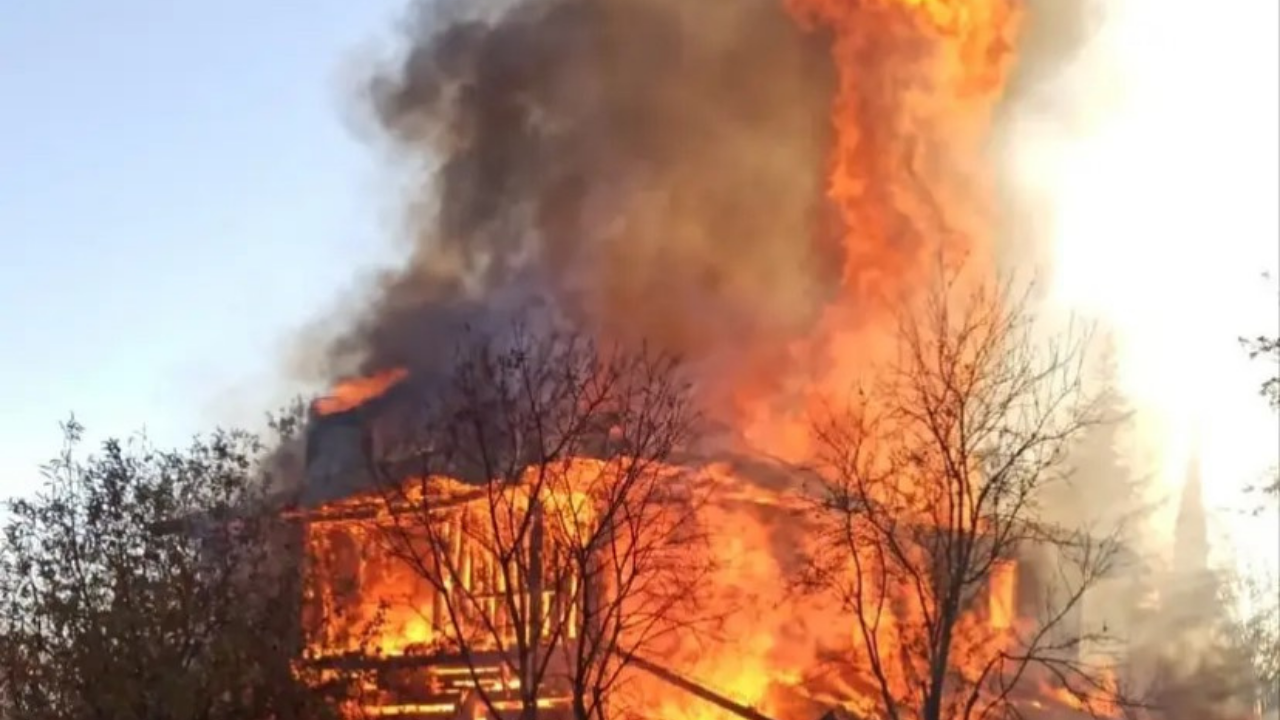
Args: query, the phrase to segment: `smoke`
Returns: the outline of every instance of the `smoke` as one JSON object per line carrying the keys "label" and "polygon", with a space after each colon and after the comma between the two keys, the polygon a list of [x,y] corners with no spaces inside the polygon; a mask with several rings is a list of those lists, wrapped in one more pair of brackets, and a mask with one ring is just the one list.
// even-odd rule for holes
{"label": "smoke", "polygon": [[819,36],[802,34],[776,0],[694,3],[683,0],[536,0],[465,17],[438,3],[421,3],[409,28],[404,61],[376,76],[370,86],[375,117],[400,157],[414,158],[422,177],[408,206],[413,249],[404,265],[381,279],[366,313],[330,345],[330,364],[336,373],[407,366],[416,374],[430,374],[446,364],[461,329],[502,325],[537,301],[610,341],[644,340],[696,363],[717,363],[724,374],[765,375],[774,349],[807,327],[838,278],[825,248],[833,247],[822,200],[834,80],[827,44]]}
{"label": "smoke", "polygon": [[[1019,67],[1002,112],[995,147],[1001,170],[1004,222],[1000,257],[1007,267],[1036,266],[1047,280],[1046,309],[1074,311],[1098,322],[1100,334],[1116,339],[1110,353],[1100,353],[1093,386],[1110,384],[1117,397],[1107,410],[1132,414],[1122,427],[1101,428],[1075,455],[1072,487],[1045,505],[1053,520],[1076,527],[1101,517],[1129,519],[1129,545],[1143,556],[1120,570],[1129,577],[1096,599],[1113,628],[1128,632],[1163,666],[1165,702],[1183,710],[1181,717],[1230,717],[1246,670],[1214,639],[1180,637],[1190,622],[1161,616],[1172,607],[1212,615],[1231,611],[1220,599],[1193,598],[1173,591],[1174,581],[1164,572],[1175,503],[1154,514],[1152,502],[1178,497],[1190,452],[1204,451],[1208,508],[1229,502],[1222,490],[1256,475],[1249,464],[1274,443],[1275,420],[1253,432],[1255,385],[1232,339],[1245,334],[1258,314],[1241,291],[1260,270],[1275,266],[1275,212],[1261,197],[1275,186],[1275,4],[1229,3],[1210,12],[1195,3],[1125,0],[1070,2],[1029,2],[1027,31],[1019,50]],[[1137,608],[1136,597],[1159,591],[1155,609]],[[1243,516],[1229,524],[1266,535]],[[1275,307],[1273,296],[1256,300],[1256,308]],[[1200,447],[1190,451],[1197,429],[1203,429]],[[1197,386],[1214,396],[1209,402],[1198,397]],[[1153,571],[1142,578],[1140,564]]]}
{"label": "smoke", "polygon": [[1057,211],[1052,183],[1045,180],[1057,171],[1054,154],[1089,124],[1098,107],[1097,84],[1091,97],[1081,80],[1092,75],[1095,59],[1089,51],[1106,19],[1103,0],[1028,0],[1014,68],[994,128],[991,159],[997,169],[1001,226],[997,256],[1006,269],[1047,268],[1052,262],[1053,226]]}
{"label": "smoke", "polygon": [[[1053,307],[1057,232],[1061,210],[1058,200],[1061,155],[1073,141],[1104,120],[1111,102],[1101,71],[1099,40],[1108,23],[1108,7],[1100,0],[1034,0],[1028,2],[1015,71],[1011,79],[997,119],[993,141],[993,157],[999,177],[1001,224],[997,257],[1006,272],[1035,273],[1047,332],[1057,332],[1059,308]],[[1070,484],[1044,500],[1048,519],[1073,527],[1100,522],[1099,532],[1114,531],[1119,524],[1132,524],[1147,508],[1138,473],[1130,453],[1131,407],[1120,386],[1115,327],[1097,326],[1089,351],[1093,361],[1087,369],[1090,390],[1105,394],[1103,411],[1109,421],[1089,431],[1070,458],[1075,470]]]}

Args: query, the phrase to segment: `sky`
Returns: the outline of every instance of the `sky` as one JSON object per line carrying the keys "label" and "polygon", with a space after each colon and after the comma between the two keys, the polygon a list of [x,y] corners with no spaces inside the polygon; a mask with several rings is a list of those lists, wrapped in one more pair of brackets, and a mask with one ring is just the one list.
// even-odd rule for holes
{"label": "sky", "polygon": [[284,400],[297,389],[281,382],[288,343],[299,327],[336,302],[360,272],[391,253],[375,149],[357,133],[360,67],[374,49],[385,47],[404,11],[402,0],[313,0],[303,3],[226,0],[216,2],[44,0],[6,3],[0,24],[0,298],[0,497],[26,491],[38,481],[37,466],[60,448],[59,422],[74,413],[95,438],[146,431],[165,445],[220,423],[257,423],[266,406],[262,399]]}

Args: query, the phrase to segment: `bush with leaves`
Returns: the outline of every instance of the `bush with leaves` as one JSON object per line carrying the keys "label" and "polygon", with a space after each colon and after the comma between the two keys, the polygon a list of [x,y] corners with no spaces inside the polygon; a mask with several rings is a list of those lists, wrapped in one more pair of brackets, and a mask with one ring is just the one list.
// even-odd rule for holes
{"label": "bush with leaves", "polygon": [[44,468],[44,485],[29,497],[8,501],[0,541],[0,714],[33,719],[189,720],[324,717],[328,699],[310,689],[294,670],[298,594],[294,532],[265,501],[265,446],[254,434],[221,431],[193,441],[184,451],[160,451],[141,438],[130,442],[106,441],[97,455],[81,454],[82,428],[73,421],[64,426],[66,445],[61,455]]}

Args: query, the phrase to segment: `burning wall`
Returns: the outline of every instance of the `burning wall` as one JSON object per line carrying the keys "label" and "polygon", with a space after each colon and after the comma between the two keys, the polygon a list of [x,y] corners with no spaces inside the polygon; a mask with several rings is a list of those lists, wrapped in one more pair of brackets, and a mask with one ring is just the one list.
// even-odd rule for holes
{"label": "burning wall", "polygon": [[[503,495],[515,503],[496,510],[492,488],[445,477],[405,478],[399,489],[382,488],[344,497],[304,511],[306,596],[304,600],[305,662],[311,668],[346,671],[342,678],[356,690],[354,716],[395,714],[419,717],[450,715],[478,702],[477,687],[497,710],[521,708],[521,678],[514,658],[520,643],[537,643],[549,659],[537,698],[538,707],[564,712],[568,703],[567,651],[583,626],[582,578],[562,556],[571,546],[558,536],[566,528],[550,518],[577,513],[582,503],[566,485],[548,493]],[[594,470],[591,460],[579,460],[562,467],[566,477]],[[513,527],[536,515],[533,534],[510,537]]]}
{"label": "burning wall", "polygon": [[[678,633],[647,649],[668,670],[736,704],[776,717],[814,717],[829,704],[875,707],[877,694],[864,665],[849,662],[854,640],[845,612],[823,598],[796,593],[792,581],[814,531],[800,484],[802,477],[794,468],[755,459],[698,461],[673,471],[695,476],[707,499],[695,516],[711,536],[712,572],[698,592],[699,609],[718,620],[700,635]],[[385,679],[367,689],[385,707],[418,706],[421,716],[452,712],[471,683],[465,662],[448,639],[457,629],[446,610],[441,591],[389,550],[381,533],[391,522],[385,496],[367,492],[323,503],[306,513],[312,603],[320,622],[312,621],[312,659],[323,666],[346,663],[377,670]],[[479,513],[477,526],[484,527],[484,492],[479,484],[446,480],[433,504],[439,532],[448,542],[459,582],[470,583],[467,602],[478,596],[493,625],[501,625],[503,587],[492,570],[494,559],[472,533],[464,532],[459,519],[468,512]],[[988,586],[969,604],[973,637],[995,642],[1035,621],[1046,606],[1045,582],[1036,569],[1049,566],[1029,547],[1026,556],[1000,566]],[[617,701],[647,715],[690,720],[736,720],[733,713],[660,679],[633,672]],[[470,647],[486,670],[502,666],[503,653],[483,641]],[[550,592],[543,602],[558,617],[573,605]],[[545,699],[550,704],[563,703],[563,687],[551,681]],[[1069,621],[1058,628],[1067,643],[1079,630]],[[577,619],[567,618],[565,640],[574,639]],[[409,524],[421,522],[409,506]],[[326,422],[345,422],[340,415]]]}

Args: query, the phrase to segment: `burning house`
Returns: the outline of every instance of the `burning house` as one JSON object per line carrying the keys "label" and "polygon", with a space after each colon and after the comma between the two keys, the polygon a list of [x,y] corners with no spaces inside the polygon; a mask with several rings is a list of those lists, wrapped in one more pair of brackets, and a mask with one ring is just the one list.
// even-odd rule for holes
{"label": "burning house", "polygon": [[[428,717],[470,711],[477,702],[502,715],[531,705],[569,714],[574,680],[565,649],[582,648],[611,593],[592,589],[599,547],[570,481],[550,494],[528,493],[515,450],[499,484],[484,457],[424,469],[410,430],[416,420],[394,401],[401,387],[446,379],[461,327],[493,329],[537,301],[602,343],[646,344],[684,360],[696,377],[693,401],[733,442],[734,451],[664,459],[651,471],[714,491],[683,526],[707,527],[712,570],[697,577],[720,621],[717,646],[671,632],[660,654],[627,655],[661,690],[639,683],[646,716],[696,719],[723,711],[750,719],[815,717],[852,697],[877,702],[864,673],[813,673],[846,653],[853,638],[828,606],[797,609],[787,585],[811,536],[793,463],[806,457],[809,411],[846,391],[861,369],[892,356],[896,303],[926,283],[938,254],[967,255],[983,277],[996,265],[997,231],[986,149],[1013,71],[1026,8],[1013,0],[745,0],[733,3],[691,3],[686,0],[559,0],[435,13],[412,27],[406,54],[372,84],[375,117],[401,154],[429,169],[430,180],[409,203],[413,246],[405,266],[381,278],[369,308],[327,348],[327,379],[347,378],[314,409],[296,515],[307,535],[307,663],[317,668],[360,672],[370,712]],[[1045,606],[1045,549],[1026,548],[1026,556],[1008,557],[965,605],[985,635],[1007,637]],[[643,455],[621,450],[596,456],[587,442],[558,456],[560,476]],[[1069,637],[1086,621],[1071,615],[1056,624]],[[497,502],[511,523],[492,523]],[[613,428],[601,426],[599,441],[608,446]],[[1046,50],[1027,65],[1053,63]]]}
{"label": "burning house", "polygon": [[[387,449],[369,441],[369,425],[389,404],[376,399],[362,406],[315,414],[308,443],[307,482],[293,516],[304,525],[308,587],[303,625],[307,628],[306,662],[314,668],[346,671],[368,679],[360,694],[365,712],[430,717],[454,714],[467,707],[482,705],[484,710],[517,713],[521,706],[521,670],[531,653],[526,645],[541,646],[546,657],[539,669],[537,707],[554,717],[570,713],[572,661],[578,643],[613,601],[603,579],[555,557],[566,548],[555,533],[571,532],[553,515],[582,512],[581,506],[556,507],[555,496],[572,494],[568,484],[498,509],[495,504],[494,480],[482,477],[435,477],[421,483],[412,459],[402,454],[389,473],[373,459]],[[628,657],[626,662],[720,710],[758,720],[759,712],[642,657]],[[527,536],[502,538],[495,515],[517,522],[535,512],[541,513]],[[600,459],[578,456],[550,471],[568,475],[600,473]],[[764,491],[735,496],[731,502],[768,506],[772,498]],[[658,469],[675,484],[680,468]],[[584,583],[599,583],[598,592],[587,592]],[[476,687],[483,688],[484,702],[477,698]],[[412,525],[412,538],[399,530]],[[388,493],[387,481],[398,487]]]}
{"label": "burning house", "polygon": [[[400,454],[392,482],[409,490],[388,493],[367,429],[389,405],[376,397],[361,405],[313,415],[307,451],[307,481],[293,516],[304,526],[308,588],[304,605],[305,661],[312,669],[360,678],[360,708],[368,714],[426,718],[489,710],[514,717],[521,707],[522,660],[514,656],[531,644],[544,647],[536,704],[549,717],[572,716],[572,650],[599,611],[583,604],[582,574],[553,560],[558,548],[549,518],[514,544],[494,540],[492,492],[483,478],[434,478],[418,485],[413,464]],[[710,545],[720,572],[705,579],[717,586],[707,600],[733,610],[733,633],[747,635],[700,649],[701,659],[688,656],[678,638],[659,662],[639,654],[628,656],[628,668],[658,682],[659,694],[680,698],[647,706],[675,717],[813,718],[855,696],[874,699],[878,690],[857,672],[849,673],[846,638],[830,637],[827,611],[794,602],[785,590],[788,567],[799,567],[798,554],[808,532],[796,469],[770,461],[724,458],[717,461],[687,460],[698,482],[714,488],[714,501],[699,510],[700,519],[716,529]],[[1032,621],[1047,607],[1045,592],[1062,565],[1045,556],[1054,549],[1032,547],[992,572],[987,588],[970,602],[968,610],[999,634]],[[1080,606],[1053,628],[1065,653],[1082,651],[1071,639],[1081,634]],[[568,474],[597,461],[583,456],[563,466]],[[411,526],[416,536],[406,541],[403,528]],[[544,513],[563,512],[546,504]]]}

